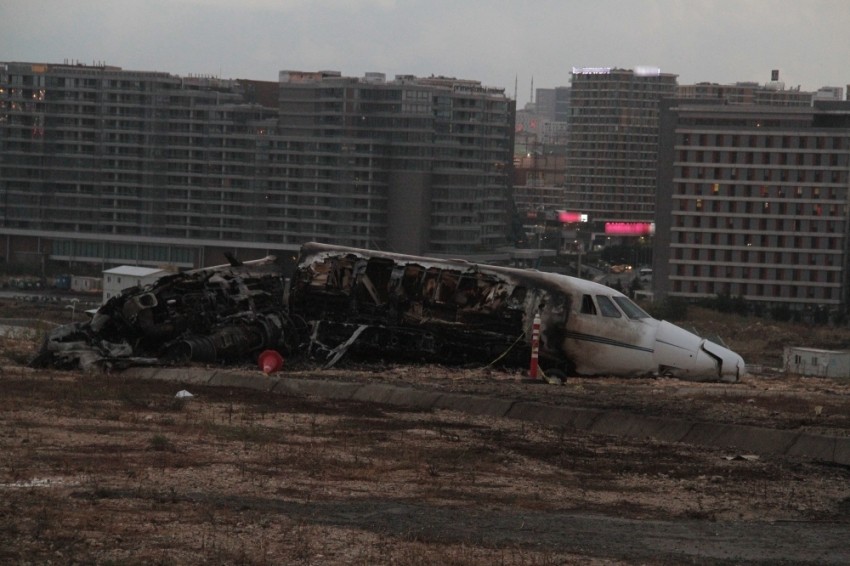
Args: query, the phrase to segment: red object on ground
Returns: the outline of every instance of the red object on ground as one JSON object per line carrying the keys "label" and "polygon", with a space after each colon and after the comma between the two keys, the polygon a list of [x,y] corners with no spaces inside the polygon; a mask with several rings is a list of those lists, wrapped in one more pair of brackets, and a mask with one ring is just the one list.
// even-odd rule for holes
{"label": "red object on ground", "polygon": [[274,350],[265,350],[258,356],[258,364],[264,374],[268,375],[278,371],[282,368],[284,360],[280,353]]}

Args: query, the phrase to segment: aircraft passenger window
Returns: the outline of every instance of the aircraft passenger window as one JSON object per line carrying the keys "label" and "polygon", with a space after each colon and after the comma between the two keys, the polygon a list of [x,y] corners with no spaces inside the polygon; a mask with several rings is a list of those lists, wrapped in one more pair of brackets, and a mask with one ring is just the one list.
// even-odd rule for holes
{"label": "aircraft passenger window", "polygon": [[596,299],[599,305],[600,310],[603,316],[619,318],[621,314],[609,297],[600,295],[597,295]]}
{"label": "aircraft passenger window", "polygon": [[620,307],[627,316],[632,319],[650,318],[650,315],[648,314],[626,297],[613,297],[613,299]]}
{"label": "aircraft passenger window", "polygon": [[586,294],[582,297],[581,311],[579,311],[583,314],[597,315],[596,307],[590,295]]}

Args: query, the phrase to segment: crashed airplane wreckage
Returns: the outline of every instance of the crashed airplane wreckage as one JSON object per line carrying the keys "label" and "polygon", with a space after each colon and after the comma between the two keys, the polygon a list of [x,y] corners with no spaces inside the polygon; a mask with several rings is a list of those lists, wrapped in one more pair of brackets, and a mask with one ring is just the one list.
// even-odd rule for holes
{"label": "crashed airplane wreckage", "polygon": [[502,361],[505,365],[524,366],[528,365],[535,314],[540,316],[539,365],[549,373],[561,372],[565,375],[665,375],[692,380],[737,381],[746,370],[740,355],[665,321],[653,319],[623,294],[606,286],[578,278],[544,272],[346,248],[313,243],[304,245],[290,288],[290,315],[311,322],[313,348],[329,343],[363,353],[378,355],[392,354],[449,363]]}
{"label": "crashed airplane wreckage", "polygon": [[47,336],[40,352],[30,364],[35,367],[81,368],[100,367],[115,369],[144,365],[169,365],[189,362],[222,363],[238,362],[262,349],[276,349],[290,354],[299,347],[293,340],[304,332],[294,328],[284,303],[284,279],[273,257],[242,263],[231,259],[231,265],[195,270],[164,276],[155,283],[141,288],[131,288],[112,298],[99,308],[88,321],[58,327]]}
{"label": "crashed airplane wreckage", "polygon": [[540,317],[539,364],[547,374],[618,376],[662,375],[701,381],[737,381],[746,369],[740,355],[665,321],[656,321],[620,292],[603,285],[563,275],[450,260],[402,255],[313,243],[304,245],[287,294],[282,276],[271,259],[173,275],[141,290],[130,290],[103,305],[89,323],[57,329],[47,340],[37,361],[45,365],[71,366],[75,355],[82,366],[87,352],[89,363],[106,362],[111,368],[141,363],[222,362],[250,359],[264,349],[276,349],[285,355],[306,354],[331,366],[345,354],[454,364],[471,363],[526,367],[529,361],[535,315]]}

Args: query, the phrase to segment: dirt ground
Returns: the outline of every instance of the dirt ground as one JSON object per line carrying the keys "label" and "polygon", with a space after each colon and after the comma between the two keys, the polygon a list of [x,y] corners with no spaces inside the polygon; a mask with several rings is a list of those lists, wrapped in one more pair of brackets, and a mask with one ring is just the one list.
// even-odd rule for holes
{"label": "dirt ground", "polygon": [[[603,564],[844,564],[850,562],[850,469],[843,466],[687,445],[585,433],[451,411],[416,411],[397,407],[127,378],[29,369],[23,365],[35,344],[5,337],[0,346],[0,563],[6,564]],[[669,416],[843,435],[850,431],[850,386],[827,380],[793,377],[767,371],[736,384],[697,384],[667,379],[570,379],[562,386],[528,384],[520,373],[474,368],[353,363],[322,371],[305,362],[288,361],[283,375],[350,381],[377,381],[414,387]],[[748,357],[742,327],[757,322],[726,323],[727,344]],[[769,341],[795,335],[791,329],[765,331],[763,324],[752,340],[766,340],[764,360],[776,356]],[[194,397],[182,400],[174,396],[185,387]]]}

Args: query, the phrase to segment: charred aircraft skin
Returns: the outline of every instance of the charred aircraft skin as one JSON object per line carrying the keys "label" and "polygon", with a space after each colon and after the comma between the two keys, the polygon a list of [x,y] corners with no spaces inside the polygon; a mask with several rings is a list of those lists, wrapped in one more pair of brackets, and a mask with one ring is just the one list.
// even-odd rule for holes
{"label": "charred aircraft skin", "polygon": [[669,323],[653,319],[621,293],[603,285],[562,275],[451,260],[403,255],[312,243],[303,246],[287,295],[284,275],[273,258],[191,271],[168,276],[145,288],[128,290],[101,306],[90,321],[60,327],[49,335],[31,365],[37,367],[121,369],[133,365],[164,365],[194,362],[223,364],[254,360],[260,351],[272,348],[288,356],[306,354],[331,366],[349,352],[363,356],[459,364],[464,363],[527,367],[531,348],[531,326],[536,315],[540,315],[540,366],[550,374],[617,376],[665,375],[692,380],[735,382],[746,370],[740,355]]}
{"label": "charred aircraft skin", "polygon": [[393,356],[449,363],[488,362],[522,366],[529,362],[531,326],[536,313],[541,317],[540,366],[552,373],[625,376],[664,375],[698,381],[737,381],[746,371],[740,355],[667,322],[653,319],[624,295],[604,285],[562,275],[451,260],[402,255],[311,243],[304,245],[292,280],[289,301],[290,315],[305,320],[311,329],[310,350],[313,355],[330,355],[343,349],[367,355]]}
{"label": "charred aircraft skin", "polygon": [[226,363],[240,360],[263,349],[274,348],[288,353],[298,347],[292,340],[301,333],[294,329],[288,316],[284,298],[284,280],[272,257],[260,260],[169,275],[146,287],[129,289],[107,301],[89,321],[60,327],[49,335],[31,365],[37,367],[122,369],[129,366],[170,364],[187,362]]}

